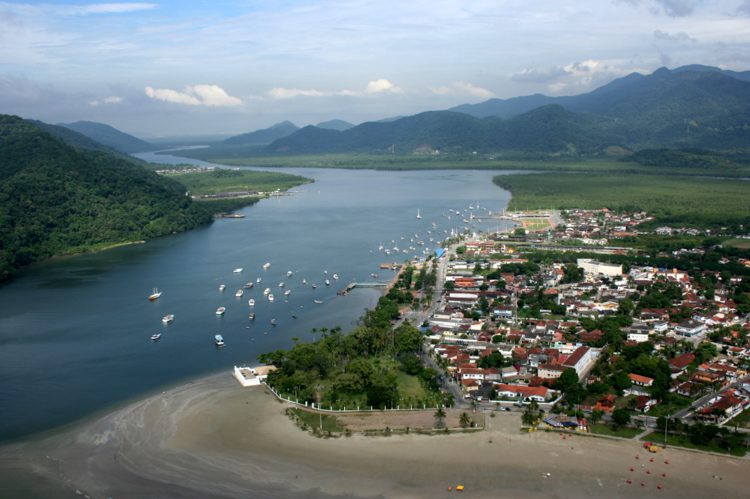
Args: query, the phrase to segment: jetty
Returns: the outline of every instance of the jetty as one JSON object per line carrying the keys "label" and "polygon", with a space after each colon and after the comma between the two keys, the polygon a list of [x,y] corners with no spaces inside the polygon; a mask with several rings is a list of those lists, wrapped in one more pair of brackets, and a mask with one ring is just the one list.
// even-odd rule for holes
{"label": "jetty", "polygon": [[352,282],[348,284],[347,283],[346,287],[337,292],[337,295],[344,296],[357,287],[366,288],[384,287],[388,287],[391,283],[387,282],[366,282],[364,283]]}

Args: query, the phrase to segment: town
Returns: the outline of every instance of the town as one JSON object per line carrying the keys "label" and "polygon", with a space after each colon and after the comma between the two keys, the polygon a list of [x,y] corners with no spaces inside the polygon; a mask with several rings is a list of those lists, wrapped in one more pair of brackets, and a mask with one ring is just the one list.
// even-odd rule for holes
{"label": "town", "polygon": [[[622,244],[644,234],[638,226],[652,219],[645,213],[612,213],[606,210],[573,210],[559,214],[559,224],[536,224],[540,230],[517,229],[510,234],[467,235],[454,242],[446,252],[439,251],[438,303],[423,323],[431,362],[444,373],[445,388],[475,409],[523,410],[526,427],[569,428],[630,438],[637,435],[646,440],[744,455],[750,424],[750,385],[748,375],[750,360],[750,261],[714,248],[714,242],[652,255],[668,262],[690,262],[689,270],[639,263],[650,258]],[[694,230],[688,236],[711,235]],[[414,263],[416,270],[431,263]],[[698,266],[696,254],[707,264]]]}

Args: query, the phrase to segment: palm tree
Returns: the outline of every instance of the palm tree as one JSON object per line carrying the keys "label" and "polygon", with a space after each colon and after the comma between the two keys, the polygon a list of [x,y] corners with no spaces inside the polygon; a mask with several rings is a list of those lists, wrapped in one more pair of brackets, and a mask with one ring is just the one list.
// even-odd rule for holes
{"label": "palm tree", "polygon": [[470,417],[469,416],[466,412],[462,412],[460,416],[460,421],[459,421],[462,428],[466,428],[471,425],[472,422]]}
{"label": "palm tree", "polygon": [[446,414],[442,406],[438,406],[438,407],[434,414],[435,420],[435,424],[436,428],[442,428],[444,425],[444,420],[446,416]]}

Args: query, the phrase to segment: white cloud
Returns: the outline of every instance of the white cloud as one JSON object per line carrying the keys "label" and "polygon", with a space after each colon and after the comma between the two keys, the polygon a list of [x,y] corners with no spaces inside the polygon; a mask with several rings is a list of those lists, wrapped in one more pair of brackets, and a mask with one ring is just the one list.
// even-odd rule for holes
{"label": "white cloud", "polygon": [[430,89],[434,94],[443,96],[444,95],[470,95],[468,96],[484,99],[495,97],[495,94],[489,90],[472,84],[472,83],[462,81],[458,81],[449,86],[434,87]]}
{"label": "white cloud", "polygon": [[639,5],[644,3],[652,5],[651,10],[655,14],[662,11],[667,15],[671,17],[683,17],[691,15],[699,4],[703,3],[704,0],[618,0],[621,2],[628,3],[634,5]]}
{"label": "white cloud", "polygon": [[364,92],[368,94],[389,93],[403,93],[403,90],[396,86],[392,84],[388,79],[380,79],[374,80],[369,82]]}
{"label": "white cloud", "polygon": [[89,106],[96,106],[110,104],[119,104],[123,102],[123,98],[119,96],[109,96],[102,99],[93,100],[89,102]]}
{"label": "white cloud", "polygon": [[736,11],[739,15],[740,14],[747,16],[750,16],[750,0],[744,0],[742,4],[737,7]]}
{"label": "white cloud", "polygon": [[159,4],[140,2],[127,2],[125,3],[105,3],[82,5],[73,5],[56,8],[61,14],[72,15],[105,14],[116,14],[127,13],[145,10],[151,10],[157,8]]}
{"label": "white cloud", "polygon": [[156,89],[149,86],[145,88],[146,95],[152,99],[179,104],[198,106],[215,106],[219,107],[230,106],[237,106],[243,104],[240,99],[229,95],[226,91],[217,85],[199,84],[200,85],[186,86],[182,92],[171,89]]}
{"label": "white cloud", "polygon": [[619,68],[597,60],[589,59],[584,61],[574,62],[544,70],[533,68],[527,68],[511,76],[512,80],[525,83],[533,83],[545,85],[548,91],[555,94],[585,91],[608,82],[615,78],[623,75],[624,71]]}
{"label": "white cloud", "polygon": [[697,40],[686,33],[682,31],[674,33],[669,33],[656,29],[653,34],[655,38],[662,40],[678,42],[697,42]]}
{"label": "white cloud", "polygon": [[308,97],[323,97],[332,94],[327,92],[311,89],[303,89],[291,88],[275,87],[268,91],[268,96],[272,99],[277,100],[290,99],[301,96]]}

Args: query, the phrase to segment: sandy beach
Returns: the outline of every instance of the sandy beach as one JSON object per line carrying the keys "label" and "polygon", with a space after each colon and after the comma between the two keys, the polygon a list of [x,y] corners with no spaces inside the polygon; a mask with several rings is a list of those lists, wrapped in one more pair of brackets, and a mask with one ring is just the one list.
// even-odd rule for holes
{"label": "sandy beach", "polygon": [[386,437],[352,436],[322,440],[300,430],[283,414],[286,406],[262,388],[243,389],[227,374],[203,379],[150,397],[58,433],[0,447],[0,474],[4,497],[163,497],[167,498],[242,497],[391,497],[404,498],[451,497],[460,493],[446,489],[462,483],[465,497],[684,497],[741,497],[747,494],[750,461],[671,449],[652,456],[641,448],[639,443],[541,432],[526,434],[519,432],[519,415],[504,413],[486,419],[487,429],[481,432],[433,436],[409,434]]}

